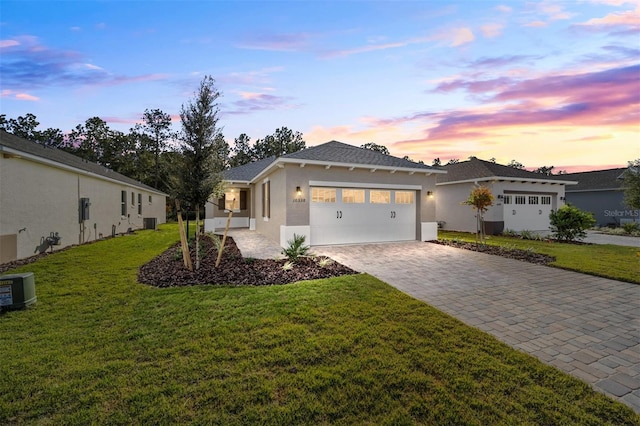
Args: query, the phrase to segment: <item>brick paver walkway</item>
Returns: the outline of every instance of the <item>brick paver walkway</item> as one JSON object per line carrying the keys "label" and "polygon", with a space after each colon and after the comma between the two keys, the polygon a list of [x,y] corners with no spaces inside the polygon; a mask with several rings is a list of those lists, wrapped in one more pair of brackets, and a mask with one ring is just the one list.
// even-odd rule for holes
{"label": "brick paver walkway", "polygon": [[[404,292],[494,336],[513,347],[536,356],[541,360],[579,378],[640,412],[640,286],[445,246],[419,242],[314,247],[312,252],[328,256],[356,270],[371,274]],[[269,258],[277,255],[280,249],[277,244],[252,231],[243,230],[232,234],[244,256]]]}

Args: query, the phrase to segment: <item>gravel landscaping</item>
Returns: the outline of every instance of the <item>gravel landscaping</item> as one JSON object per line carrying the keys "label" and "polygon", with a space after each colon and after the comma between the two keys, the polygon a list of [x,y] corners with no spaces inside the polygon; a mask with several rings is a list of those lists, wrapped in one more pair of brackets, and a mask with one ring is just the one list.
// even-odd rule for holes
{"label": "gravel landscaping", "polygon": [[[220,266],[216,269],[215,264],[218,253],[211,237],[204,235],[201,239],[203,256],[199,270],[189,271],[184,266],[179,243],[140,268],[138,276],[139,282],[158,287],[172,287],[209,284],[228,285],[270,285],[285,284],[305,280],[328,278],[344,275],[356,274],[357,272],[343,265],[331,260],[322,263],[323,257],[302,257],[295,261],[291,269],[285,269],[286,259],[260,259],[244,258],[231,237],[227,237]],[[191,259],[196,258],[192,247]]]}
{"label": "gravel landscaping", "polygon": [[555,257],[539,253],[529,250],[525,250],[514,248],[508,248],[501,246],[495,246],[461,241],[447,240],[431,240],[430,243],[455,247],[504,257],[542,265],[546,265],[555,261]]}

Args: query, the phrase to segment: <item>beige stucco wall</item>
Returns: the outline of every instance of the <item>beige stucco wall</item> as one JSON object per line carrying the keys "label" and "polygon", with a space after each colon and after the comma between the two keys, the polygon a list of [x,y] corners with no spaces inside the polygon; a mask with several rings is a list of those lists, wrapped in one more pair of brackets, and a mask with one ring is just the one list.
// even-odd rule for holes
{"label": "beige stucco wall", "polygon": [[[282,242],[282,227],[295,230],[301,227],[309,226],[310,216],[309,208],[310,204],[310,181],[357,183],[367,187],[373,187],[377,185],[420,186],[422,190],[416,190],[416,237],[420,238],[423,223],[436,221],[436,198],[427,196],[427,191],[435,191],[435,174],[417,173],[412,175],[407,172],[392,172],[380,170],[372,172],[368,169],[349,169],[345,167],[332,167],[327,170],[324,166],[310,165],[286,164],[280,168],[275,168],[251,185],[248,201],[251,205],[250,217],[255,220],[255,230],[278,242]],[[266,221],[262,216],[262,185],[267,179],[271,183],[271,217]],[[208,203],[206,217],[214,219],[221,216],[221,212]],[[296,189],[299,185],[302,193],[298,195]]]}
{"label": "beige stucco wall", "polygon": [[[416,195],[417,211],[416,223],[418,234],[421,222],[434,222],[436,215],[435,198],[426,197],[427,191],[435,191],[435,173],[428,176],[424,173],[415,173],[411,175],[407,172],[398,172],[392,173],[385,170],[377,170],[373,173],[368,169],[358,169],[350,170],[345,167],[334,167],[327,169],[322,166],[307,165],[303,167],[296,165],[286,165],[286,183],[285,187],[286,195],[287,219],[285,225],[294,226],[309,225],[309,208],[310,198],[309,181],[341,182],[367,184],[373,187],[377,184],[392,185],[418,185],[422,187],[422,191],[417,191]],[[296,193],[296,186],[301,186],[302,196],[298,197]],[[304,202],[294,201],[303,198]]]}
{"label": "beige stucco wall", "polygon": [[[286,218],[285,204],[286,198],[284,190],[286,183],[286,178],[284,169],[276,168],[268,174],[261,177],[253,186],[255,209],[255,230],[275,241],[280,241],[280,226],[285,224]],[[264,219],[262,209],[262,184],[267,181],[270,181],[270,217]]]}
{"label": "beige stucco wall", "polygon": [[[6,158],[0,155],[0,235],[17,235],[17,259],[34,255],[45,239],[52,232],[57,232],[62,239],[60,246],[53,246],[54,250],[70,245],[95,240],[99,235],[110,236],[114,224],[117,233],[126,232],[128,228],[139,229],[143,227],[143,218],[151,217],[156,218],[158,224],[166,222],[165,198],[162,194],[147,191],[128,185],[40,163],[24,158]],[[90,219],[84,222],[84,229],[79,221],[79,198],[90,198]],[[127,215],[121,216],[121,190],[127,191]],[[142,194],[142,213],[138,214],[138,193]],[[131,205],[131,192],[134,192],[135,204]],[[153,198],[149,204],[149,194]]]}

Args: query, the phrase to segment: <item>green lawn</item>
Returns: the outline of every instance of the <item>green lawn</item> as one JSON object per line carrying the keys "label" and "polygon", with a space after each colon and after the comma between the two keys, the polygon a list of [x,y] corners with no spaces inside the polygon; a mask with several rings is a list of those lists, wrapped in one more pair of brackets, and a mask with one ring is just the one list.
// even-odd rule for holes
{"label": "green lawn", "polygon": [[136,283],[136,268],[177,241],[176,226],[164,226],[158,231],[145,231],[76,248],[50,256],[18,270],[35,272],[38,301],[32,308],[0,314],[0,424],[253,424],[582,424],[640,424],[640,419],[631,409],[592,390],[588,385],[515,350],[370,276],[358,275],[272,287],[226,287],[208,286],[162,289],[152,288]]}
{"label": "green lawn", "polygon": [[[583,245],[531,240],[525,240],[517,237],[495,236],[488,236],[485,244],[512,247],[523,249],[531,249],[538,253],[546,254],[556,257],[556,261],[551,264],[552,266],[618,280],[635,283],[640,283],[640,248],[614,245]],[[459,240],[474,242],[476,236],[472,233],[468,233],[438,230],[438,239]]]}

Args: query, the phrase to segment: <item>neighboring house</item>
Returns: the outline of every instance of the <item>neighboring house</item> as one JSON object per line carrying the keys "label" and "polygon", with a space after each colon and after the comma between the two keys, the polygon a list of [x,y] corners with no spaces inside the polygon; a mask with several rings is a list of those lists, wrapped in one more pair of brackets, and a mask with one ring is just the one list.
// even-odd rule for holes
{"label": "neighboring house", "polygon": [[227,185],[225,197],[206,204],[205,230],[223,229],[226,225],[228,212],[233,211],[232,226],[253,229],[280,243],[284,248],[294,234],[304,235],[308,244],[319,245],[410,240],[428,240],[437,238],[437,226],[435,218],[435,201],[432,197],[435,190],[435,176],[445,172],[428,166],[334,141],[275,158],[269,158],[225,171],[223,175]]}
{"label": "neighboring house", "polygon": [[626,168],[611,169],[562,175],[568,179],[578,181],[577,185],[566,189],[566,201],[583,210],[592,212],[599,226],[615,226],[634,221],[640,221],[640,210],[632,209],[625,205],[624,198],[623,178]]}
{"label": "neighboring house", "polygon": [[75,244],[79,244],[146,226],[151,227],[166,221],[166,194],[113,171],[58,149],[50,148],[18,137],[0,130],[0,263],[27,257],[46,250],[53,250]]}
{"label": "neighboring house", "polygon": [[475,185],[483,185],[490,189],[495,198],[494,203],[484,215],[486,234],[499,234],[505,230],[522,231],[547,231],[549,227],[549,213],[564,204],[565,186],[577,183],[561,175],[544,175],[474,158],[470,160],[442,167],[447,171],[447,175],[438,175],[436,196],[437,200],[437,220],[443,229],[471,232],[476,232],[476,223],[475,212],[471,206],[462,204],[469,196]]}

